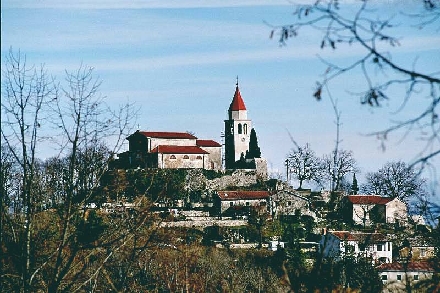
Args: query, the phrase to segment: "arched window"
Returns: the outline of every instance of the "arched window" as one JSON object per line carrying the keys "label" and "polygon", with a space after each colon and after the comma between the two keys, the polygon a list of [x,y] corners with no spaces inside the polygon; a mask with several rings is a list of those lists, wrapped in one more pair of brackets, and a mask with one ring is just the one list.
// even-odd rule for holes
{"label": "arched window", "polygon": [[189,156],[188,155],[184,155],[183,159],[189,159]]}
{"label": "arched window", "polygon": [[244,124],[243,129],[243,133],[246,134],[247,134],[248,130],[247,128],[247,124]]}
{"label": "arched window", "polygon": [[196,159],[201,160],[202,159],[202,155],[201,157],[200,155],[196,157]]}
{"label": "arched window", "polygon": [[238,124],[238,134],[242,134],[242,124],[240,124],[242,123]]}
{"label": "arched window", "polygon": [[176,159],[175,155],[171,155],[170,158],[171,159]]}

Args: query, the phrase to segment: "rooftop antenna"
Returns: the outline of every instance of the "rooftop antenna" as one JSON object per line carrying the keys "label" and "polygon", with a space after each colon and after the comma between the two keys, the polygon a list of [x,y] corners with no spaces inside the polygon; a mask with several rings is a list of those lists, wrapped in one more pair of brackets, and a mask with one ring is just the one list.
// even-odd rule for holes
{"label": "rooftop antenna", "polygon": [[238,88],[238,76],[237,74],[236,81],[236,85]]}

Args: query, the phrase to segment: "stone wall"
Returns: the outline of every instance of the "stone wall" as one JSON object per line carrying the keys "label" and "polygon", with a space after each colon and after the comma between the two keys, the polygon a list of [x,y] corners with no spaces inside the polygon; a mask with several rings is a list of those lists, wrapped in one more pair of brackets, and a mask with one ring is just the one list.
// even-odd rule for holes
{"label": "stone wall", "polygon": [[225,175],[220,178],[216,178],[212,180],[207,180],[206,185],[207,190],[225,190],[232,186],[242,187],[243,186],[249,186],[257,183],[257,173],[253,170],[236,170],[230,175]]}
{"label": "stone wall", "polygon": [[205,219],[196,220],[192,219],[192,220],[181,221],[171,222],[163,222],[159,225],[162,227],[185,227],[190,228],[192,227],[203,228],[211,226],[230,227],[242,226],[246,226],[248,221],[244,220],[220,220],[216,218],[203,218]]}
{"label": "stone wall", "polygon": [[268,173],[267,162],[265,159],[261,158],[255,158],[256,172],[257,176],[263,180],[267,180],[268,178]]}

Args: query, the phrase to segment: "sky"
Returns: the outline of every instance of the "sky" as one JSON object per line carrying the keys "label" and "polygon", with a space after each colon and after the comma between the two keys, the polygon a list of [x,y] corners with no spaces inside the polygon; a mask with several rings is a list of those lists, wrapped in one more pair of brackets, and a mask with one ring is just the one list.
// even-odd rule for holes
{"label": "sky", "polygon": [[[293,147],[291,136],[300,146],[308,143],[318,156],[330,153],[334,147],[336,135],[335,115],[328,98],[318,102],[313,98],[316,82],[327,67],[320,58],[336,63],[345,64],[362,55],[356,46],[324,50],[319,49],[320,39],[317,33],[307,28],[284,46],[280,46],[276,37],[270,38],[271,27],[294,22],[292,2],[283,0],[177,1],[120,1],[88,0],[77,1],[33,0],[1,1],[1,48],[2,60],[10,48],[26,54],[29,63],[44,64],[50,73],[62,81],[64,72],[78,69],[81,64],[93,67],[95,76],[102,80],[100,91],[111,105],[134,102],[140,113],[136,123],[143,131],[190,131],[201,139],[212,139],[220,142],[228,108],[234,94],[237,75],[241,93],[256,131],[263,158],[267,159],[270,172],[285,175],[284,161]],[[338,102],[338,107],[341,112],[341,149],[352,150],[359,167],[358,180],[368,172],[376,171],[387,162],[400,160],[412,162],[422,147],[418,136],[410,134],[402,141],[402,134],[389,137],[384,151],[376,137],[365,135],[390,125],[390,120],[399,120],[403,117],[411,117],[420,106],[418,102],[411,103],[402,111],[395,113],[400,104],[393,99],[379,108],[373,109],[360,104],[358,97],[352,95],[363,86],[359,73],[354,72],[335,81],[330,87],[331,94]],[[420,68],[427,72],[436,72],[440,67],[440,50],[440,36],[435,29],[416,30],[408,25],[398,29],[401,46],[394,48],[393,58],[406,66]],[[415,1],[391,1],[374,1],[386,13],[397,15],[401,12],[416,11]],[[40,155],[51,157],[50,150],[45,150]],[[344,5],[352,5],[352,1],[344,1]]]}

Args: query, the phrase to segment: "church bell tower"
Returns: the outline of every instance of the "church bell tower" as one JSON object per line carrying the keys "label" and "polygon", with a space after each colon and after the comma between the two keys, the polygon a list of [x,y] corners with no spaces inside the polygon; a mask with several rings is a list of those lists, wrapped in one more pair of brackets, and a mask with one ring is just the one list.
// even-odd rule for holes
{"label": "church bell tower", "polygon": [[228,114],[228,118],[225,122],[225,169],[234,169],[236,161],[240,160],[241,155],[245,156],[247,151],[249,150],[249,143],[252,126],[252,121],[247,118],[247,112],[246,107],[240,93],[238,83],[238,77],[237,80],[236,87],[233,99],[229,107]]}

